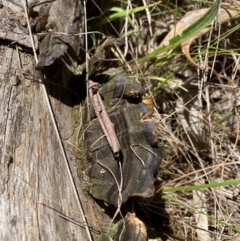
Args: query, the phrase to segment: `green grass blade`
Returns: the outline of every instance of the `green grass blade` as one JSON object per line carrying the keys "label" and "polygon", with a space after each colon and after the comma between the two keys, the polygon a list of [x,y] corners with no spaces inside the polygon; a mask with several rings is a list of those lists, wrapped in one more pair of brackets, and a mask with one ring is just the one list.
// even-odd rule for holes
{"label": "green grass blade", "polygon": [[218,10],[220,6],[221,0],[216,0],[216,1],[210,9],[200,18],[194,23],[184,30],[181,36],[180,35],[176,35],[175,37],[170,40],[170,44],[157,49],[150,54],[138,60],[140,62],[142,62],[150,60],[157,57],[158,55],[178,46],[182,43],[187,40],[191,37],[198,33],[212,22],[216,16],[218,12]]}
{"label": "green grass blade", "polygon": [[108,20],[106,20],[106,19],[101,22],[101,24],[104,24],[108,22],[109,21],[111,21],[128,16],[131,14],[132,14],[142,11],[146,9],[154,6],[160,3],[162,1],[158,1],[158,2],[144,6],[137,7],[133,9],[128,10],[128,11],[124,9],[117,7],[113,7],[109,10],[112,12],[114,12],[114,13],[110,15]]}
{"label": "green grass blade", "polygon": [[148,76],[149,79],[155,80],[159,82],[159,85],[155,88],[153,89],[153,93],[158,90],[162,88],[164,85],[168,83],[169,84],[175,85],[176,86],[187,92],[188,92],[188,90],[182,86],[181,85],[177,85],[177,83],[176,83],[169,78],[164,78],[156,76]]}
{"label": "green grass blade", "polygon": [[206,184],[196,185],[186,186],[182,186],[170,188],[166,188],[162,189],[162,193],[170,193],[182,191],[180,192],[189,191],[190,191],[202,189],[209,188],[221,187],[222,186],[233,185],[240,184],[240,179],[230,179],[232,180],[228,180],[221,182],[217,182]]}
{"label": "green grass blade", "polygon": [[188,208],[192,210],[194,210],[194,212],[196,212],[200,214],[206,215],[209,219],[213,220],[222,225],[229,228],[235,232],[238,233],[240,233],[240,232],[239,228],[237,228],[234,226],[230,224],[218,219],[215,217],[211,215],[209,215],[202,211],[196,208],[191,206],[185,202],[183,202],[177,199],[173,198],[169,196],[163,196],[162,198],[165,200],[174,201],[172,202],[178,203],[183,206]]}

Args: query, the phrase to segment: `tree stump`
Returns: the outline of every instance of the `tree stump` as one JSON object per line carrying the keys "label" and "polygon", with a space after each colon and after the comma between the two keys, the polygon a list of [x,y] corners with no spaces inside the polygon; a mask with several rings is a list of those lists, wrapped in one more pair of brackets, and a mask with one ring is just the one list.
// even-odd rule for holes
{"label": "tree stump", "polygon": [[[1,109],[0,122],[1,126],[0,143],[0,155],[1,159],[0,166],[0,211],[1,215],[0,224],[0,240],[89,240],[77,203],[57,137],[43,91],[43,85],[39,80],[42,74],[35,70],[35,63],[28,33],[19,27],[17,13],[23,12],[23,7],[16,1],[3,1],[3,6],[0,10],[0,87]],[[93,200],[82,193],[75,164],[74,146],[75,142],[73,131],[78,124],[73,116],[73,104],[72,92],[62,87],[68,80],[63,75],[57,84],[45,83],[51,104],[70,165],[71,170],[93,239],[99,234],[99,220],[109,222],[108,218],[104,217],[100,209]]]}

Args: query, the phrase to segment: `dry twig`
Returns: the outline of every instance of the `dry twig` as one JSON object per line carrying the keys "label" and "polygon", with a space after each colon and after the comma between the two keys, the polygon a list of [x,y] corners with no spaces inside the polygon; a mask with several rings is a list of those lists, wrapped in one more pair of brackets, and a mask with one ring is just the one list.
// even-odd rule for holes
{"label": "dry twig", "polygon": [[95,112],[99,123],[105,135],[110,147],[112,150],[115,157],[119,157],[121,147],[114,129],[114,125],[111,121],[107,113],[103,103],[101,97],[98,92],[98,83],[89,80],[89,95]]}

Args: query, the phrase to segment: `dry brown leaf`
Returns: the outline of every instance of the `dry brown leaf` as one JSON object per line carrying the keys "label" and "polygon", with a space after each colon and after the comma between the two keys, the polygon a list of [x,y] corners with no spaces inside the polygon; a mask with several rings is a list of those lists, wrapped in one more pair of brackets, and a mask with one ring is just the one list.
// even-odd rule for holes
{"label": "dry brown leaf", "polygon": [[[181,35],[185,29],[191,25],[203,16],[209,9],[210,8],[203,8],[205,9],[194,10],[189,12],[176,24],[175,28],[170,31],[163,40],[160,44],[159,47],[166,46],[170,44],[170,41],[173,37],[177,35]],[[240,9],[236,7],[231,8],[231,4],[225,3],[220,9],[216,22],[220,24],[238,16],[239,16]],[[210,30],[211,28],[212,27],[208,26],[192,37],[186,41],[184,41],[181,45],[181,49],[183,53],[190,62],[195,66],[201,69],[203,68],[196,63],[195,62],[190,55],[189,51],[191,43],[197,38],[201,36]]]}

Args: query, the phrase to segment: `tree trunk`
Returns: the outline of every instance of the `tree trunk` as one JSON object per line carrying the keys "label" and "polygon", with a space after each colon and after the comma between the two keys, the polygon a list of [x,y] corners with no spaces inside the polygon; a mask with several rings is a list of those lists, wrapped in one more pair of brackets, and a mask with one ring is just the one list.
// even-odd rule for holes
{"label": "tree trunk", "polygon": [[[22,7],[7,1],[3,1],[3,6],[0,10],[0,85],[0,105],[1,109],[0,120],[1,127],[0,142],[0,156],[1,160],[0,167],[0,211],[1,215],[0,224],[0,240],[78,240],[90,240],[87,232],[67,170],[59,143],[49,111],[43,89],[43,85],[39,81],[41,74],[35,70],[35,61],[33,57],[29,36],[20,29],[15,17],[17,12],[22,12]],[[100,208],[88,196],[83,194],[80,187],[80,181],[77,177],[77,170],[75,163],[74,147],[75,143],[73,132],[78,123],[73,119],[73,109],[72,92],[61,86],[63,79],[57,85],[45,83],[60,133],[71,169],[73,177],[88,223],[91,234],[94,240],[97,235],[93,230],[99,230],[98,220],[103,218]],[[104,216],[105,222],[109,220]]]}

